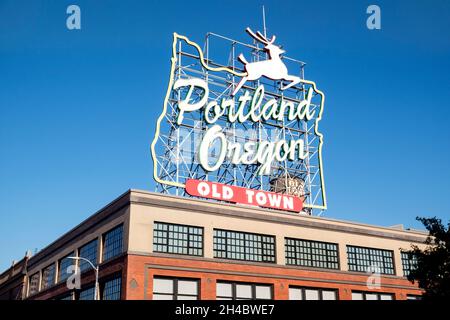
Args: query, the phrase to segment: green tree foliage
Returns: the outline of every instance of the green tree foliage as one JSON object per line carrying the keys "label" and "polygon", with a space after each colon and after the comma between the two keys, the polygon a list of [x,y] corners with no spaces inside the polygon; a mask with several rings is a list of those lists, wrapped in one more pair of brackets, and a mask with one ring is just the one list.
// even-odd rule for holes
{"label": "green tree foliage", "polygon": [[425,290],[423,299],[450,298],[450,221],[446,229],[441,220],[435,217],[431,218],[425,218],[417,217],[416,219],[421,222],[430,233],[426,241],[427,246],[424,250],[420,250],[417,246],[413,245],[411,250],[407,252],[416,256],[417,260],[417,265],[408,276],[408,280],[413,282],[417,281],[420,288]]}

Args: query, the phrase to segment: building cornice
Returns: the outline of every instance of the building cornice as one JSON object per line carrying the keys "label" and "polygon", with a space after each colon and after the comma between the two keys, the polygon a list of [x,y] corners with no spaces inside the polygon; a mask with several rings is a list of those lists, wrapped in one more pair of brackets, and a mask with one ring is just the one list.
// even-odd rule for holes
{"label": "building cornice", "polygon": [[93,228],[101,223],[113,219],[119,211],[128,206],[130,202],[130,190],[127,191],[107,205],[64,234],[56,240],[41,250],[29,259],[28,264],[28,268],[31,268],[43,260],[48,256],[53,256],[55,252],[78,237],[89,232]]}
{"label": "building cornice", "polygon": [[136,190],[132,190],[131,193],[130,203],[135,204],[144,205],[193,211],[206,214],[212,214],[224,216],[231,216],[250,220],[254,220],[312,228],[370,236],[399,240],[417,243],[423,243],[428,235],[425,232],[401,230],[338,220],[311,216],[307,216],[260,208],[251,208],[233,204],[211,202],[203,200],[172,196]]}

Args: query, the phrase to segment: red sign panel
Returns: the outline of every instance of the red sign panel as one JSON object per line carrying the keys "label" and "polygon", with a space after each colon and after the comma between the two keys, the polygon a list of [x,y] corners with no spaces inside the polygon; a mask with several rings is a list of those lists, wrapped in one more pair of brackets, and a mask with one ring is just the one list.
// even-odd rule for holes
{"label": "red sign panel", "polygon": [[260,190],[249,189],[241,187],[231,186],[219,183],[205,181],[193,179],[187,179],[185,188],[187,193],[191,195],[210,199],[214,199],[248,205],[257,206],[276,209],[289,211],[300,212],[303,207],[303,201],[298,197],[290,195],[264,191]]}

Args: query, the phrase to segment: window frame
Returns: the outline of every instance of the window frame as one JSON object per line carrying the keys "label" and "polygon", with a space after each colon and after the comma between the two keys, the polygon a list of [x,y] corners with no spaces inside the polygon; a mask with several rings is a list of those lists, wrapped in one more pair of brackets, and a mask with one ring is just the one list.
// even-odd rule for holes
{"label": "window frame", "polygon": [[[352,267],[356,268],[359,267],[368,267],[376,262],[373,258],[374,256],[370,254],[370,251],[366,256],[370,259],[362,258],[358,258],[357,255],[363,254],[356,252],[349,252],[350,248],[358,249],[379,251],[381,254],[383,265],[380,269],[380,274],[387,275],[396,276],[396,267],[394,251],[393,250],[370,247],[366,247],[353,245],[346,245],[348,271],[353,272],[364,273],[368,270],[352,270]],[[387,273],[383,271],[390,269],[385,264],[385,259],[384,252],[390,252],[392,260],[392,273]],[[350,262],[350,254],[353,254],[355,257],[355,264]],[[366,266],[357,263],[363,261],[367,261],[370,265]]]}
{"label": "window frame", "polygon": [[[114,258],[118,257],[124,253],[124,225],[125,224],[121,223],[102,234],[102,263],[113,260]],[[121,248],[120,252],[114,255],[107,257],[105,257],[106,249],[105,251],[106,241],[106,236],[120,228],[121,230]]]}
{"label": "window frame", "polygon": [[[120,287],[119,285],[120,290],[119,299],[117,300],[122,300],[123,290],[123,283],[122,274],[120,273],[115,273],[105,278],[100,281],[99,286],[99,290],[98,294],[99,296],[99,300],[103,300],[108,301],[104,299],[104,292],[106,283],[116,280],[120,280]],[[111,300],[112,302],[112,298],[107,300]]]}
{"label": "window frame", "polygon": [[[76,300],[74,298],[74,292],[72,291],[68,291],[70,292],[67,292],[58,296],[56,299],[56,300],[65,301],[63,300],[68,301],[72,301]],[[70,299],[65,299],[69,297],[70,297]]]}
{"label": "window frame", "polygon": [[[37,271],[30,276],[28,280],[28,292],[27,297],[34,295],[40,292],[41,288],[41,283],[40,285],[41,277],[41,272],[39,271]],[[37,274],[37,286],[35,292],[31,292],[31,282],[34,276],[36,276]]]}
{"label": "window frame", "polygon": [[[180,255],[203,257],[204,255],[204,243],[205,239],[204,234],[204,227],[200,226],[189,225],[163,222],[159,221],[154,221],[153,226],[153,244],[152,248],[153,252],[158,253],[162,253]],[[167,226],[168,229],[170,225],[171,226],[175,226],[184,228],[184,227],[188,228],[188,232],[184,233],[176,232],[182,234],[187,234],[187,253],[171,252],[169,251],[169,247],[182,248],[186,248],[182,246],[169,245],[169,240],[173,240],[176,238],[169,238],[169,230],[160,230],[155,228],[157,224]],[[198,234],[192,234],[189,232],[189,228],[195,228],[201,230],[201,247],[199,248],[190,246],[190,237]],[[155,246],[167,246],[167,251],[163,251],[155,250]],[[167,236],[163,237],[158,237],[154,234],[157,232],[165,232]],[[188,251],[191,249],[195,249],[201,251],[201,254],[192,254]],[[167,243],[166,244],[158,243],[155,240],[157,239],[166,239]],[[175,240],[180,240],[179,238]]]}
{"label": "window frame", "polygon": [[404,251],[400,251],[402,267],[403,277],[408,277],[408,276],[413,269],[413,265],[415,265],[416,268],[417,266],[417,258],[413,253],[409,253]]}
{"label": "window frame", "polygon": [[[334,270],[340,270],[341,261],[340,260],[340,248],[338,243],[320,241],[304,239],[285,237],[284,245],[285,249],[285,257],[286,265],[293,266],[298,266],[312,268],[316,268]],[[296,261],[296,262],[301,259],[296,257],[295,258],[291,258],[287,256],[288,252],[288,243],[287,245],[288,240],[295,241],[293,242],[302,241],[309,243],[311,250],[316,248],[311,247],[312,244],[324,244],[325,246],[332,245],[336,245],[336,256],[337,262],[329,261],[330,256],[328,254],[329,251],[333,251],[326,248],[325,250],[327,254],[325,256],[327,260],[326,261],[327,267],[313,266],[309,266],[301,264],[296,263],[292,264],[293,263],[288,263],[288,259],[292,259]],[[289,245],[289,247],[293,247],[295,255],[301,253],[297,249],[298,247],[295,243],[293,246]],[[328,267],[328,263],[337,264],[336,268],[332,268]],[[311,259],[307,261],[314,262],[320,262],[322,261],[314,260],[312,258],[313,255],[311,251]]]}
{"label": "window frame", "polygon": [[413,301],[423,300],[422,299],[422,295],[414,294],[407,294],[406,296],[406,300]]}
{"label": "window frame", "polygon": [[[62,274],[61,269],[62,271],[61,265],[64,259],[66,259],[71,256],[75,256],[75,252],[72,252],[64,256],[57,261],[58,268],[58,272],[56,282],[58,284],[63,282],[67,280],[70,276],[70,275],[65,272],[65,274],[67,274],[66,278],[62,279],[61,276]],[[68,259],[71,260],[71,264],[72,266],[75,265],[75,260],[73,259]]]}
{"label": "window frame", "polygon": [[[384,292],[363,291],[355,290],[354,292],[352,289],[351,293],[353,296],[353,292],[354,293],[362,294],[363,299],[358,301],[361,301],[371,301],[366,299],[366,295],[368,294],[372,294],[377,296],[377,300],[372,300],[375,301],[394,301],[395,299],[395,295],[394,293]],[[383,300],[381,299],[381,295],[389,295],[393,298],[390,300]],[[353,300],[353,298],[352,296],[352,300]],[[355,301],[357,301],[358,300],[354,300]]]}
{"label": "window frame", "polygon": [[[53,262],[42,269],[41,279],[40,284],[40,288],[39,292],[44,291],[52,287],[56,284],[56,273],[57,267],[55,262]],[[46,269],[48,269],[49,268],[53,268],[53,282],[48,285],[44,287],[44,274]]]}
{"label": "window frame", "polygon": [[[336,288],[331,288],[311,287],[305,286],[289,285],[287,290],[292,289],[299,289],[301,290],[302,298],[300,301],[335,301],[340,300],[339,297],[339,290]],[[305,299],[306,297],[306,290],[317,290],[319,294],[319,299],[317,300],[311,300]],[[335,292],[335,295],[336,299],[334,300],[324,300],[323,297],[323,291],[331,291]],[[289,301],[290,299],[291,301],[290,296],[289,294]],[[292,300],[292,301],[296,301],[294,300]]]}
{"label": "window frame", "polygon": [[[213,228],[213,257],[216,259],[220,259],[240,261],[252,262],[268,264],[277,264],[277,244],[275,235],[255,233],[225,229]],[[251,253],[247,253],[246,250],[245,241],[250,241],[254,242],[256,240],[247,240],[245,236],[254,236],[261,237],[261,241],[256,241],[262,243],[261,250],[261,261],[256,260],[252,260],[245,258]],[[227,250],[229,245],[241,248],[243,248],[244,259],[228,257],[230,253],[236,253]],[[244,238],[244,246],[242,247],[237,245],[229,244],[229,242],[234,240],[239,241],[239,240],[229,238],[227,232],[233,233],[237,235],[242,234]],[[272,258],[272,256],[266,255],[264,254],[264,250],[269,250],[268,248],[264,249],[264,244],[269,245],[267,244],[273,245],[273,261],[270,262],[268,258]],[[263,241],[263,237],[273,238],[273,243]],[[226,249],[225,251],[223,250],[216,249],[216,245],[224,245]],[[216,235],[218,231],[226,233],[226,237]],[[225,239],[225,243],[218,243],[217,240],[218,238]],[[219,256],[218,253],[225,253],[225,257]],[[249,247],[252,249],[258,249],[253,247]],[[266,257],[266,260],[263,259]],[[253,255],[257,255],[253,253]]]}
{"label": "window frame", "polygon": [[[95,300],[95,283],[89,283],[79,288],[81,289],[76,291],[78,291],[76,295],[76,300],[81,301],[90,301]],[[85,291],[90,290],[93,289],[93,293],[92,294],[93,298],[91,299],[80,299],[80,297],[83,291]]]}
{"label": "window frame", "polygon": [[[270,283],[250,282],[246,282],[222,280],[217,280],[216,283],[216,300],[223,300],[219,298],[224,298],[228,300],[229,300],[230,297],[220,296],[217,295],[217,283],[231,284],[231,300],[237,301],[243,301],[266,300],[274,300],[274,285]],[[240,298],[238,300],[236,287],[238,286],[236,285],[250,285],[251,287],[251,293],[252,297],[250,299],[246,299]],[[270,299],[262,299],[256,298],[256,288],[257,286],[261,286],[270,287],[270,291],[271,297]]]}
{"label": "window frame", "polygon": [[[94,242],[96,242],[95,249],[95,262],[88,258],[94,265],[98,265],[99,257],[99,241],[98,237],[95,238],[87,242],[81,246],[77,249],[77,256],[80,257],[86,258],[81,255],[81,250],[89,245]],[[78,267],[80,270],[80,274],[81,274],[90,270],[92,270],[92,267],[85,261],[79,258],[78,263]],[[88,265],[88,267],[84,269],[81,269],[81,265]]]}
{"label": "window frame", "polygon": [[153,297],[155,294],[160,295],[164,295],[169,296],[171,294],[154,292],[154,285],[155,279],[160,279],[169,280],[173,281],[173,291],[172,295],[171,295],[174,299],[170,299],[173,301],[177,301],[178,299],[179,301],[178,296],[189,296],[194,297],[194,295],[184,294],[179,294],[178,289],[178,282],[181,281],[195,281],[197,286],[197,293],[195,301],[196,300],[200,300],[200,293],[201,287],[199,278],[180,277],[176,277],[164,276],[154,275],[152,279],[152,284],[153,288],[152,291],[152,300],[154,300]]}

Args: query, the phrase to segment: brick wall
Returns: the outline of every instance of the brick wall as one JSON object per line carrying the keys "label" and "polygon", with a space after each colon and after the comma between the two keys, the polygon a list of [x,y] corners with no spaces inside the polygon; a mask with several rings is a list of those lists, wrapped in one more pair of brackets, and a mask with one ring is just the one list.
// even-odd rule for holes
{"label": "brick wall", "polygon": [[152,299],[152,283],[153,275],[186,278],[195,278],[200,280],[200,299],[215,299],[216,293],[216,282],[220,280],[242,282],[264,283],[273,285],[275,299],[288,299],[289,285],[322,288],[330,288],[338,290],[339,299],[344,300],[351,299],[351,291],[373,291],[394,294],[395,299],[401,300],[406,299],[407,294],[421,295],[421,291],[417,286],[412,284],[404,278],[392,276],[381,276],[381,289],[368,289],[366,285],[367,275],[341,271],[337,272],[326,270],[321,271],[281,266],[274,266],[258,263],[253,264],[225,261],[215,261],[178,256],[172,257],[154,255],[150,256],[128,255],[126,261],[126,274],[124,278],[125,292],[124,299]]}

